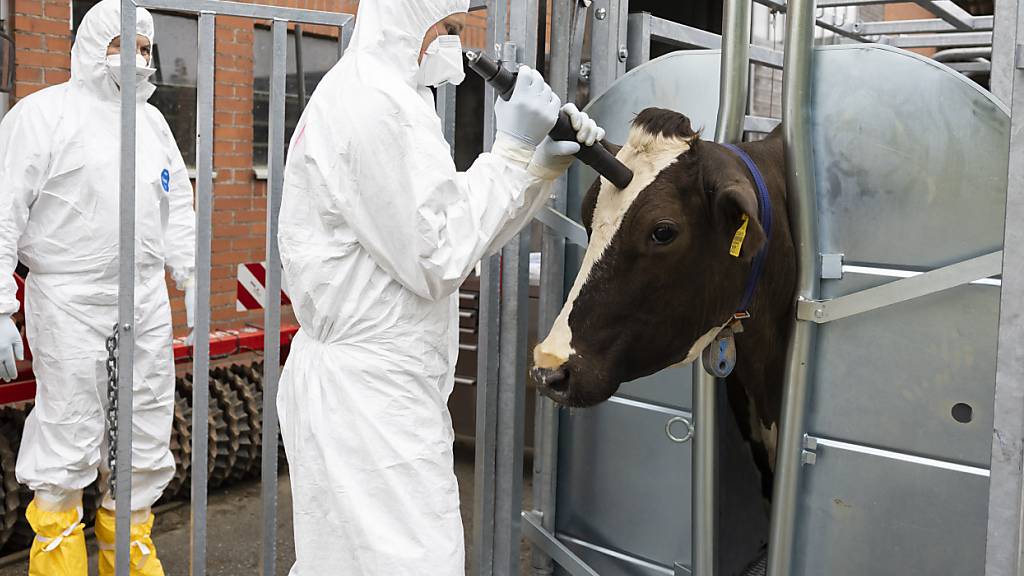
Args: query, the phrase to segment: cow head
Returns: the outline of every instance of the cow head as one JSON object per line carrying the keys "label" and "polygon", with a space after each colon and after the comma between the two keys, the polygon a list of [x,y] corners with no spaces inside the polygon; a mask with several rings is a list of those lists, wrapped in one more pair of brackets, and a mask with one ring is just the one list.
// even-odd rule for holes
{"label": "cow head", "polygon": [[[724,147],[701,140],[686,117],[676,112],[651,108],[640,113],[633,122],[628,140],[616,156],[636,174],[631,184],[621,191],[602,178],[591,189],[583,202],[583,219],[591,240],[571,292],[548,337],[535,348],[533,376],[543,393],[560,403],[572,406],[589,406],[608,399],[622,383],[646,376],[672,365],[693,361],[737,310],[750,272],[750,262],[766,241],[758,217],[757,195],[744,166]],[[730,249],[745,216],[749,220],[739,256],[730,255]]]}

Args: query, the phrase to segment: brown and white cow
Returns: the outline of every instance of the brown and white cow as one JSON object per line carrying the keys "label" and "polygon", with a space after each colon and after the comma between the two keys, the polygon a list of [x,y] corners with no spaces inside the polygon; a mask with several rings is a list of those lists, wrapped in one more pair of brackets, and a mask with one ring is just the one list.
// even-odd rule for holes
{"label": "brown and white cow", "polygon": [[[616,154],[636,174],[630,186],[621,191],[603,179],[595,183],[583,202],[583,220],[591,239],[582,266],[565,305],[547,338],[535,348],[533,377],[544,394],[565,406],[592,406],[608,399],[623,383],[647,376],[673,365],[694,361],[738,309],[751,272],[751,261],[767,241],[759,217],[759,205],[753,175],[736,153],[723,146],[700,139],[686,116],[669,110],[650,108],[635,117],[627,142]],[[764,140],[740,145],[761,171],[771,199],[773,227],[764,258],[764,268],[741,333],[736,335],[737,365],[727,380],[731,405],[744,435],[754,441],[754,457],[764,474],[763,489],[768,497],[781,400],[785,354],[795,286],[795,254],[786,211],[785,157],[781,134],[777,131]],[[749,220],[739,256],[729,253],[745,214]]]}

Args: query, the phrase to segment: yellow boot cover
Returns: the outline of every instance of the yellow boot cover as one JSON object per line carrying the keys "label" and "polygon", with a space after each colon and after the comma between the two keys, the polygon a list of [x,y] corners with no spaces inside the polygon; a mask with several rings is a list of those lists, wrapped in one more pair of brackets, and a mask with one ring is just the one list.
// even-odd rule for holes
{"label": "yellow boot cover", "polygon": [[[131,547],[130,557],[131,567],[130,576],[164,576],[162,565],[156,554],[155,546],[152,540],[151,533],[155,516],[151,513],[146,513],[137,519],[138,513],[133,513],[130,537]],[[99,556],[99,570],[100,576],[114,576],[116,536],[115,531],[116,521],[114,512],[101,508],[97,513],[95,529],[100,551]]]}
{"label": "yellow boot cover", "polygon": [[41,510],[34,499],[26,510],[26,517],[36,535],[30,551],[29,576],[88,576],[87,556],[84,532],[84,526],[81,522],[83,511],[81,506],[58,512]]}

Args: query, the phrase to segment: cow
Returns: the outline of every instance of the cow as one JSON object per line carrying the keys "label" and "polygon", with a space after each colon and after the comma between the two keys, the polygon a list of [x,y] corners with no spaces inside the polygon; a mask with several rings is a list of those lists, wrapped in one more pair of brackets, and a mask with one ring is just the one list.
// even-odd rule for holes
{"label": "cow", "polygon": [[[741,313],[749,313],[735,339],[736,365],[726,380],[729,402],[742,434],[751,444],[754,460],[761,471],[763,496],[770,498],[783,384],[787,340],[795,305],[796,257],[786,210],[786,176],[783,140],[779,129],[763,140],[739,145],[760,171],[770,199],[771,235],[765,233],[754,175],[737,152],[725,146],[701,139],[686,116],[668,109],[648,108],[635,117],[626,143],[615,154],[635,175],[631,184],[621,191],[602,178],[591,187],[582,204],[582,218],[590,239],[578,276],[548,336],[534,348],[533,378],[543,394],[568,407],[590,407],[611,397],[621,385],[674,365],[696,361],[705,347]],[[748,307],[739,310],[750,282],[757,281]],[[762,270],[756,280],[752,269],[759,254]]]}

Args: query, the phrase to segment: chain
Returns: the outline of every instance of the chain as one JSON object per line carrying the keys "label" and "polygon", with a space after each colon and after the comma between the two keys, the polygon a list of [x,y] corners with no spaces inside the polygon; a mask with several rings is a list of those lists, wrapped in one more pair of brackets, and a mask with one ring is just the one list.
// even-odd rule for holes
{"label": "chain", "polygon": [[107,393],[108,397],[107,423],[108,433],[108,464],[110,472],[110,497],[115,499],[116,491],[117,448],[118,396],[118,361],[119,339],[119,327],[116,323],[113,328],[112,335],[107,338],[106,343],[107,357],[106,364],[108,379]]}

